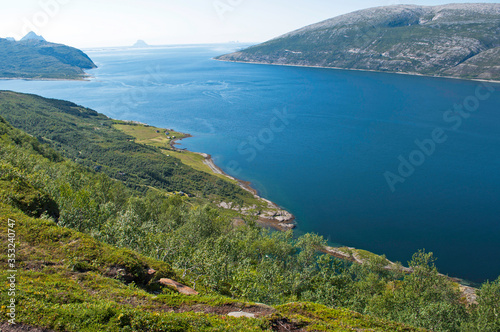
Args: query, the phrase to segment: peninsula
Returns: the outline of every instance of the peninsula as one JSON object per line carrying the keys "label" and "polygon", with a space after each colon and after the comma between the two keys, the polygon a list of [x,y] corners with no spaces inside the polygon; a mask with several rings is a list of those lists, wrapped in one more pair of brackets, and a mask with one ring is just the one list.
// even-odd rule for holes
{"label": "peninsula", "polygon": [[24,37],[19,41],[16,41],[11,38],[4,39],[0,38],[0,57],[2,60],[0,63],[0,78],[7,79],[65,79],[72,80],[85,78],[86,75],[84,70],[92,69],[97,67],[91,59],[82,51],[69,46],[47,42],[43,37],[31,32]]}

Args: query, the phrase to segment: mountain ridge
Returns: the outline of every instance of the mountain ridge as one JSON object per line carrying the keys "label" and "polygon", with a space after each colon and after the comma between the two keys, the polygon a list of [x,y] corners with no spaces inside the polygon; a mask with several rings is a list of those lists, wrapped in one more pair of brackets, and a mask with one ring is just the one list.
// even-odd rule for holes
{"label": "mountain ridge", "polygon": [[371,8],[339,16],[295,30],[265,42],[234,53],[218,56],[216,60],[271,64],[366,70],[471,79],[500,80],[500,4],[453,4],[436,6],[397,5]]}

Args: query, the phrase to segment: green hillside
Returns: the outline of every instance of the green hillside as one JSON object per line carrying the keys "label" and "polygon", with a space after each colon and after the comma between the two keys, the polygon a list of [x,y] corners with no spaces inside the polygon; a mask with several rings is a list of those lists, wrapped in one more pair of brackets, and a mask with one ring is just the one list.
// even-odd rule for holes
{"label": "green hillside", "polygon": [[[237,300],[213,294],[193,296],[183,295],[170,288],[160,286],[158,279],[166,277],[183,281],[167,264],[140,255],[130,250],[116,248],[99,242],[84,234],[60,227],[51,221],[30,218],[0,202],[0,216],[4,222],[7,216],[16,222],[15,227],[17,234],[17,255],[16,328],[25,330],[29,327],[47,328],[56,331],[271,331],[277,331],[279,326],[292,327],[296,331],[352,331],[358,329],[369,329],[373,331],[418,331],[410,327],[340,309],[334,309],[311,303],[292,303],[275,308]],[[0,328],[4,331],[12,331],[6,320],[8,310],[7,305],[2,305],[0,312]],[[0,259],[0,279],[5,280],[9,275],[6,256],[2,255]],[[240,311],[252,313],[258,318],[253,319],[228,317],[227,313]],[[6,223],[2,223],[0,237],[2,252],[6,252],[7,234]],[[0,285],[0,300],[2,304],[10,303],[5,282]],[[147,275],[151,268],[155,271],[154,275]]]}
{"label": "green hillside", "polygon": [[0,38],[0,78],[50,79],[82,79],[85,75],[84,69],[90,69],[97,67],[86,54],[75,48],[60,44],[50,43],[42,40],[27,40],[18,42]]}
{"label": "green hillside", "polygon": [[500,4],[452,4],[432,7],[408,5],[399,5],[366,9],[334,18],[302,28],[258,45],[230,54],[219,56],[219,60],[285,65],[312,66],[379,71],[475,79],[500,80],[500,58],[498,54],[500,47]]}
{"label": "green hillside", "polygon": [[[0,275],[1,327],[8,332],[9,294],[8,269],[17,268],[16,318],[19,323],[57,331],[403,331],[416,331],[421,328],[437,331],[499,331],[500,280],[482,285],[475,303],[467,303],[457,284],[439,275],[431,253],[417,252],[409,264],[414,273],[408,274],[399,269],[385,269],[386,259],[367,254],[365,264],[355,264],[321,253],[327,242],[319,236],[309,233],[296,238],[292,232],[274,232],[258,227],[250,217],[238,225],[223,211],[198,198],[170,194],[167,190],[150,185],[147,191],[136,190],[102,172],[65,158],[50,146],[12,126],[0,117]],[[35,113],[43,114],[52,103],[64,103],[33,96],[4,92],[2,96],[9,101],[0,105],[0,110],[8,105],[11,113],[22,112],[37,127]],[[180,295],[177,290],[158,283],[163,278],[170,278],[195,290],[199,295]],[[89,110],[60,106],[62,110],[78,112],[80,130],[85,132],[83,123],[98,115]],[[256,318],[234,318],[226,314],[239,311],[254,314]],[[14,263],[8,249],[14,244],[16,250]],[[67,125],[68,117],[61,112],[57,118]]]}
{"label": "green hillside", "polygon": [[189,167],[176,158],[162,153],[169,145],[154,147],[136,143],[132,137],[115,128],[114,125],[122,122],[111,119],[92,110],[81,107],[69,102],[44,98],[32,95],[24,95],[0,90],[0,113],[8,122],[32,135],[61,153],[65,157],[79,164],[106,174],[112,178],[122,181],[130,188],[144,192],[153,187],[172,192],[183,192],[206,198],[222,198],[240,203],[253,200],[253,196],[233,183]]}

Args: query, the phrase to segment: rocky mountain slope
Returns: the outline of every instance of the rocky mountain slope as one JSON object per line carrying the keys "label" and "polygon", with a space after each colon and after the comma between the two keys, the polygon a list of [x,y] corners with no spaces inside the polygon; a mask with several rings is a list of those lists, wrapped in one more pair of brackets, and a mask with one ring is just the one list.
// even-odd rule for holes
{"label": "rocky mountain slope", "polygon": [[416,74],[476,79],[500,80],[500,4],[453,4],[433,7],[409,5],[398,5],[368,9],[333,18],[286,34],[259,45],[235,53],[219,56],[218,60],[272,64],[328,67]]}
{"label": "rocky mountain slope", "polygon": [[5,78],[58,79],[75,79],[82,78],[85,74],[84,69],[90,69],[97,67],[88,56],[83,52],[75,48],[60,44],[51,43],[46,41],[42,37],[32,33],[30,33],[19,42],[7,39],[0,39],[0,77]]}

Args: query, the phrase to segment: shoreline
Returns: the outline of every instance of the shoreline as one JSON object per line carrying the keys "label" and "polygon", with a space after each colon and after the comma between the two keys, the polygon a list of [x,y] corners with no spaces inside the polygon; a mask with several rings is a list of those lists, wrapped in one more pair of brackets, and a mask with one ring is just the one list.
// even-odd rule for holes
{"label": "shoreline", "polygon": [[[281,207],[277,204],[259,195],[258,191],[251,186],[251,182],[242,180],[229,175],[223,171],[220,167],[216,165],[210,154],[205,153],[190,151],[186,149],[180,149],[175,146],[177,142],[189,137],[193,137],[192,135],[183,133],[184,137],[170,140],[170,147],[176,151],[188,151],[195,154],[201,155],[204,159],[203,163],[211,169],[212,173],[221,175],[233,181],[237,182],[239,187],[253,195],[258,200],[266,205],[269,210],[265,211],[265,213],[258,215],[257,221],[261,226],[270,227],[279,231],[285,231],[294,229],[296,227],[295,216]],[[244,214],[249,210],[237,210],[229,204],[222,202],[219,207],[238,211]]]}
{"label": "shoreline", "polygon": [[[362,265],[367,263],[367,258],[362,256],[360,252],[365,251],[350,247],[334,247],[326,246],[320,251],[339,259]],[[442,277],[460,285],[458,287],[464,298],[469,305],[473,304],[477,304],[477,284],[461,278],[454,277],[440,273],[437,274]],[[410,274],[415,271],[411,268],[392,262],[385,257],[386,265],[382,268],[389,271],[392,270],[399,270],[406,274]],[[381,256],[371,253],[370,254],[381,257]]]}
{"label": "shoreline", "polygon": [[395,72],[375,70],[365,69],[346,68],[336,67],[330,67],[307,65],[283,64],[276,63],[258,62],[252,62],[232,60],[228,60],[218,59],[214,57],[212,59],[217,61],[237,63],[250,64],[255,64],[276,66],[295,67],[323,69],[341,70],[350,71],[371,72],[376,73],[395,74],[400,75],[415,76],[433,78],[452,79],[465,81],[482,82],[490,83],[495,84],[500,84],[500,80],[474,79],[470,79],[450,76],[446,76],[428,75],[417,73]]}
{"label": "shoreline", "polygon": [[[36,81],[90,81],[95,78],[94,76],[85,72],[79,76],[75,78],[47,78],[25,77],[0,77],[0,80],[15,80]],[[96,67],[97,68],[92,68],[94,69],[98,68]]]}
{"label": "shoreline", "polygon": [[[267,203],[269,207],[283,211],[290,215],[290,219],[284,221],[273,218],[258,218],[257,223],[264,227],[272,228],[279,231],[293,230],[296,226],[295,221],[295,216],[282,208],[273,202],[260,196],[257,190],[251,187],[251,182],[245,181],[231,176],[226,173],[218,166],[215,163],[210,155],[205,153],[195,152],[175,147],[177,141],[194,136],[183,133],[184,137],[170,140],[170,147],[176,151],[188,151],[200,155],[204,157],[204,163],[210,168],[213,173],[222,175],[232,180],[237,181],[239,186],[243,189],[253,194],[258,199]],[[365,250],[340,245],[336,247],[327,246],[321,249],[320,251],[333,257],[362,265],[367,263],[367,259],[363,257],[359,254],[359,250],[363,251]],[[475,283],[461,278],[453,277],[439,273],[439,276],[444,277],[460,285],[459,289],[468,303],[471,304],[476,303],[477,297]],[[387,264],[384,269],[389,270],[398,268],[397,264],[387,259]],[[401,270],[405,273],[413,273],[412,269],[401,265]],[[218,206],[224,208],[232,208],[229,206]],[[378,255],[370,252],[371,255],[382,257]]]}
{"label": "shoreline", "polygon": [[[251,187],[251,183],[231,176],[218,167],[209,154],[191,151],[186,148],[180,149],[175,146],[180,140],[194,136],[171,129],[159,128],[136,121],[114,120],[125,124],[149,127],[164,138],[166,131],[175,133],[175,138],[168,137],[167,145],[171,148],[165,150],[174,153],[185,153],[188,158],[196,157],[198,167],[190,166],[198,170],[220,178],[224,177],[244,190],[252,194],[257,201],[246,201],[247,206],[236,205],[232,202],[226,202],[212,201],[218,208],[235,212],[228,215],[231,219],[233,228],[246,224],[244,216],[253,217],[258,226],[279,231],[292,231],[296,226],[295,217],[275,203],[260,196],[257,190]],[[393,262],[384,257],[369,251],[339,244],[328,244],[318,247],[318,251],[341,260],[363,265],[369,263],[373,258],[384,259],[385,263],[382,267],[387,270],[398,270],[406,274],[413,273],[412,269]],[[439,276],[447,279],[457,284],[457,288],[463,295],[469,304],[475,303],[476,299],[477,283],[464,279],[450,276],[439,273]],[[154,135],[155,146],[158,146],[158,138]],[[137,138],[132,131],[130,135]],[[182,163],[185,157],[180,157]],[[149,144],[144,141],[140,144]]]}
{"label": "shoreline", "polygon": [[15,80],[36,81],[91,81],[93,77],[94,76],[83,76],[85,77],[76,78],[70,79],[72,78],[33,78],[13,77],[0,77],[0,80]]}

